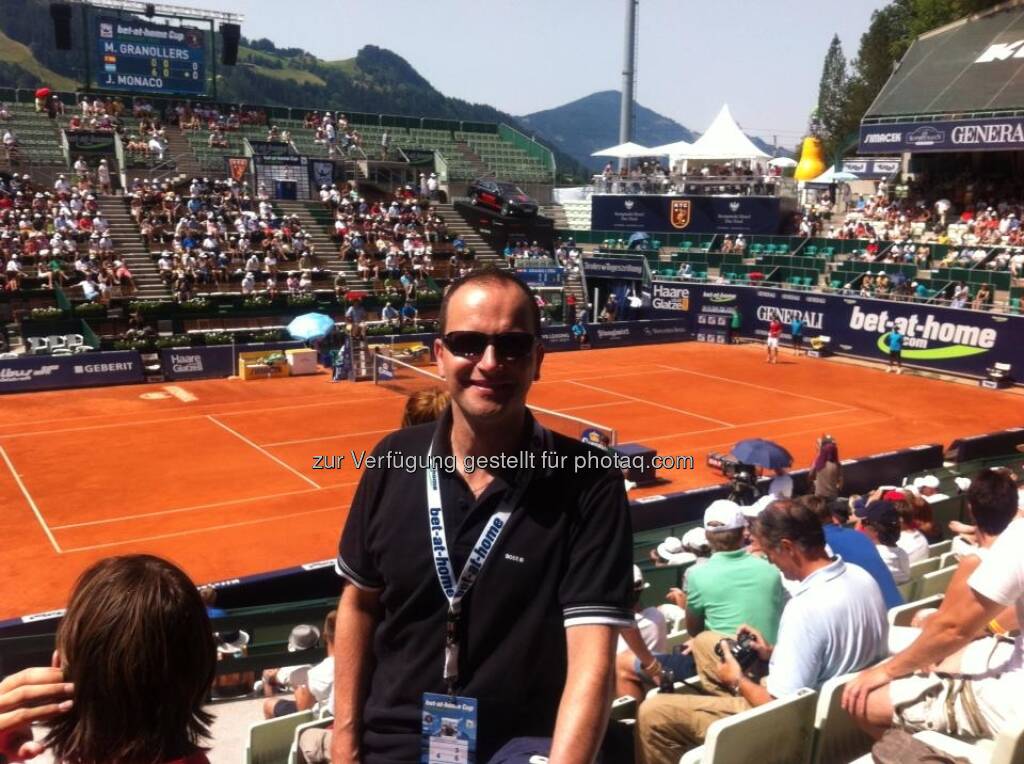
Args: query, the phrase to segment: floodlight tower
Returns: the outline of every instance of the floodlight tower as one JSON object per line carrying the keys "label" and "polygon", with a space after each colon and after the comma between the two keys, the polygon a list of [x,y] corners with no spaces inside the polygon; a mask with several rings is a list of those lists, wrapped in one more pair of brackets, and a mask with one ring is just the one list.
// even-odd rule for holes
{"label": "floodlight tower", "polygon": [[633,139],[633,128],[635,84],[636,40],[636,24],[638,0],[626,0],[625,44],[620,114],[619,142],[624,143]]}

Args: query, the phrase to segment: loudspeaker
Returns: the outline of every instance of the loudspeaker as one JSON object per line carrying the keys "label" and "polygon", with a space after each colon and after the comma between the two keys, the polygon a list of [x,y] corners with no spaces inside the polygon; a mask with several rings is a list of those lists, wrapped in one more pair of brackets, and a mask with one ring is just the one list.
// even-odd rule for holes
{"label": "loudspeaker", "polygon": [[54,23],[55,46],[57,50],[70,50],[72,47],[71,32],[71,25],[72,9],[69,3],[58,2],[50,4],[50,14]]}
{"label": "loudspeaker", "polygon": [[223,65],[232,66],[236,65],[240,36],[240,26],[236,24],[225,23],[220,26],[220,30],[222,38],[222,52],[221,61]]}

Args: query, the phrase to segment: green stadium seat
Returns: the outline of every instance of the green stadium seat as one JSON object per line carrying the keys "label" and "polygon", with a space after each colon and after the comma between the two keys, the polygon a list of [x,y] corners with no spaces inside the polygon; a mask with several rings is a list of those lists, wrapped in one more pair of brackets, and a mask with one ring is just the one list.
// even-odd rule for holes
{"label": "green stadium seat", "polygon": [[841,700],[844,687],[858,674],[852,673],[830,679],[820,688],[814,718],[814,746],[813,755],[807,760],[812,764],[832,764],[836,762],[850,762],[870,751],[874,741],[854,722],[853,718],[842,709]]}
{"label": "green stadium seat", "polygon": [[689,240],[683,242],[681,247],[683,251],[689,251],[694,249],[694,242]]}
{"label": "green stadium seat", "polygon": [[313,712],[307,710],[250,725],[248,742],[245,751],[245,764],[277,764],[287,760],[290,750],[295,730],[299,725],[313,720]]}
{"label": "green stadium seat", "polygon": [[817,246],[813,245],[809,245],[805,247],[804,254],[808,256],[813,256],[817,255],[818,250]]}

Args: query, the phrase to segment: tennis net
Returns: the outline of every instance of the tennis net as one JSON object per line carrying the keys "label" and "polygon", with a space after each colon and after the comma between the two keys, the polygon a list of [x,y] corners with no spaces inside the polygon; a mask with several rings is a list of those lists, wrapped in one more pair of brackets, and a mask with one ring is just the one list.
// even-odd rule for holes
{"label": "tennis net", "polygon": [[[375,352],[373,367],[373,384],[381,386],[403,396],[408,396],[421,390],[443,388],[445,383],[441,377],[427,370]],[[530,410],[540,423],[551,430],[574,439],[598,445],[613,446],[617,444],[617,433],[615,429],[601,424],[531,405]]]}

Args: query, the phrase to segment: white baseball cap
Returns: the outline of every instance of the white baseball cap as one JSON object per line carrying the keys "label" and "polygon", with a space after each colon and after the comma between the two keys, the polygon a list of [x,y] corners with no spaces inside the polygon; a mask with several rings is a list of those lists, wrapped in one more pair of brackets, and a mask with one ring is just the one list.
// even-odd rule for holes
{"label": "white baseball cap", "polygon": [[707,536],[703,527],[698,526],[690,529],[682,536],[681,541],[683,547],[692,550],[697,550],[708,546]]}
{"label": "white baseball cap", "polygon": [[758,517],[769,505],[779,498],[773,494],[768,494],[758,499],[753,505],[741,507],[741,511],[748,520]]}
{"label": "white baseball cap", "polygon": [[957,486],[961,492],[966,492],[970,487],[971,483],[971,479],[966,477],[961,476],[954,478],[954,481]]}
{"label": "white baseball cap", "polygon": [[706,531],[713,532],[737,529],[746,527],[746,520],[740,506],[735,502],[725,499],[720,499],[713,502],[706,510],[704,516],[704,527]]}
{"label": "white baseball cap", "polygon": [[915,489],[926,488],[937,489],[940,484],[939,478],[933,475],[926,475],[916,478],[913,482],[913,486]]}

